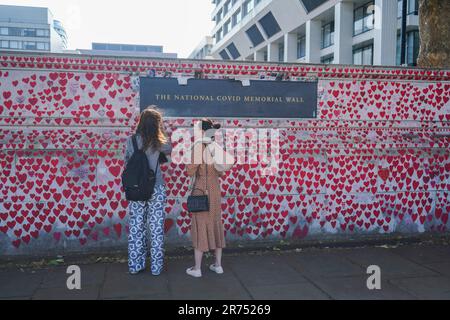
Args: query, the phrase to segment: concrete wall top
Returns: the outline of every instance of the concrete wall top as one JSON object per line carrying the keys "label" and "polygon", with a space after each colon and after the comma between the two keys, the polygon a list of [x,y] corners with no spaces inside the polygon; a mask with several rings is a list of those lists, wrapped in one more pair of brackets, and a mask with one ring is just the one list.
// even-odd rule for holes
{"label": "concrete wall top", "polygon": [[257,79],[263,76],[280,76],[284,80],[301,80],[305,78],[336,78],[359,79],[367,78],[374,79],[386,79],[424,81],[450,81],[450,70],[436,69],[426,69],[392,66],[393,67],[342,65],[331,65],[299,63],[295,64],[285,63],[268,63],[214,60],[168,59],[157,58],[96,56],[60,54],[12,52],[0,51],[0,65],[2,69],[14,68],[25,69],[65,70],[103,72],[147,73],[151,68],[159,72],[167,72],[169,77],[173,72],[183,76],[193,76],[197,73],[203,73],[208,77],[253,78]]}

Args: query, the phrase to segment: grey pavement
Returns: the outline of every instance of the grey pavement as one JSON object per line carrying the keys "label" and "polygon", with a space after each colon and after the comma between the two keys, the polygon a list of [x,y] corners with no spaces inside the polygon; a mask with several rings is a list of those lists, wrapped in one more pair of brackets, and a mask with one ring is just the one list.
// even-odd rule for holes
{"label": "grey pavement", "polygon": [[[126,262],[92,263],[80,263],[81,273],[81,290],[68,290],[66,284],[67,276],[66,272],[67,266],[44,266],[39,268],[13,267],[9,266],[0,268],[0,299],[94,299],[197,300],[249,300],[253,299],[274,300],[303,300],[356,299],[450,299],[450,246],[443,244],[429,244],[425,245],[412,244],[396,247],[328,248],[225,255],[224,260],[225,275],[215,275],[206,268],[212,262],[211,258],[204,259],[203,278],[196,279],[185,275],[185,269],[192,264],[192,257],[170,257],[166,259],[165,270],[161,276],[153,277],[148,270],[135,276],[128,275]],[[369,290],[366,284],[368,277],[367,268],[372,265],[378,265],[381,270],[381,290]]]}

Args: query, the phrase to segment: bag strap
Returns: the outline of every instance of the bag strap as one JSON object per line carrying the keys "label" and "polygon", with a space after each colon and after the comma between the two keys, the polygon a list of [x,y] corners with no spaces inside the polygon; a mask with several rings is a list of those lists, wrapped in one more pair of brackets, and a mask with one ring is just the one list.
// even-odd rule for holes
{"label": "bag strap", "polygon": [[[199,172],[199,170],[202,164],[201,164],[197,167],[195,175],[192,180],[190,188],[191,190],[191,192],[195,190],[202,190],[200,189],[194,189],[196,179],[197,179]],[[205,190],[203,192],[204,194],[208,194],[208,164],[205,164],[206,168],[205,186]],[[206,149],[206,146],[205,147]]]}
{"label": "bag strap", "polygon": [[196,172],[194,176],[192,177],[191,182],[189,189],[192,193],[195,189],[194,188],[196,179],[198,175],[198,170],[199,172],[200,165],[199,165],[196,170]]}
{"label": "bag strap", "polygon": [[136,137],[136,134],[132,136],[132,142],[134,151],[135,153],[138,149],[139,150]]}
{"label": "bag strap", "polygon": [[[134,152],[136,152],[136,150],[141,150],[138,147],[136,136],[137,136],[136,134],[132,136],[132,141]],[[159,165],[160,167],[159,157],[161,153],[160,151],[158,155],[157,165],[155,171],[155,177],[158,171]]]}
{"label": "bag strap", "polygon": [[205,186],[205,194],[208,194],[208,164],[205,164],[206,170]]}
{"label": "bag strap", "polygon": [[[155,171],[155,177],[158,171],[158,169],[160,165],[159,160],[159,156],[158,157],[157,163]],[[161,153],[160,151],[159,155],[162,154]]]}

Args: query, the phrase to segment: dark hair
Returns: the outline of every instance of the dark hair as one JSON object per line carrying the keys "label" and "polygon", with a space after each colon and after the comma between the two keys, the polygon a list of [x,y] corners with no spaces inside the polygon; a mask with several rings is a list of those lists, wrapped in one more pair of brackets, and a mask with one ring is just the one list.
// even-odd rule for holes
{"label": "dark hair", "polygon": [[157,106],[152,105],[145,109],[141,114],[139,123],[137,129],[136,133],[140,134],[143,140],[143,150],[146,150],[151,147],[152,149],[157,150],[161,148],[161,146],[167,142],[167,139],[163,128],[162,121],[162,117],[161,113],[157,110]]}
{"label": "dark hair", "polygon": [[214,123],[212,120],[205,118],[204,118],[200,121],[202,121],[201,126],[203,131],[207,131],[211,129],[220,129],[221,127],[222,126],[218,123]]}

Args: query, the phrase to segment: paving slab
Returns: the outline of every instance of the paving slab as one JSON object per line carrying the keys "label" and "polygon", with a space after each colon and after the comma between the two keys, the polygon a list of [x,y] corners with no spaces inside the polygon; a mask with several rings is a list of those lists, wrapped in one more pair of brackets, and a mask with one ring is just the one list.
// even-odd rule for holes
{"label": "paving slab", "polygon": [[414,296],[418,299],[422,299],[429,300],[427,299],[438,300],[450,300],[450,277],[418,277],[416,278],[394,279],[390,280],[391,283]]}
{"label": "paving slab", "polygon": [[303,283],[307,281],[305,277],[304,277],[287,263],[282,255],[268,255],[266,256],[247,256],[231,257],[227,263],[235,274],[245,286],[275,285],[279,285],[297,283]]}
{"label": "paving slab", "polygon": [[131,295],[126,297],[122,297],[104,298],[104,300],[145,300],[149,301],[156,300],[171,300],[172,296],[167,292],[162,292],[158,293],[154,293],[139,295]]}
{"label": "paving slab", "polygon": [[357,276],[358,277],[351,276],[353,277],[342,277],[332,278],[314,277],[310,280],[321,289],[332,297],[332,299],[341,300],[395,300],[414,299],[414,296],[406,292],[384,280],[381,281],[381,290],[369,290],[367,286],[367,277]]}
{"label": "paving slab", "polygon": [[301,283],[274,285],[250,286],[248,289],[254,299],[261,300],[329,300],[331,297],[316,286],[308,282],[303,282]]}
{"label": "paving slab", "polygon": [[136,275],[132,275],[128,273],[128,267],[126,263],[121,264],[111,264],[107,266],[103,285],[101,289],[100,296],[101,299],[116,298],[125,298],[133,296],[150,296],[154,295],[167,296],[169,295],[167,274],[164,273],[159,276],[153,276],[149,269],[146,270]]}
{"label": "paving slab", "polygon": [[1,300],[16,301],[31,300],[31,297],[15,297],[11,298],[0,298]]}
{"label": "paving slab", "polygon": [[441,245],[425,246],[416,246],[402,246],[398,248],[392,249],[392,253],[393,252],[402,256],[410,260],[420,264],[424,264],[442,262],[450,262],[450,246]]}
{"label": "paving slab", "polygon": [[366,274],[368,266],[375,265],[381,267],[382,278],[417,277],[418,276],[436,276],[439,274],[427,268],[397,254],[390,249],[380,248],[365,248],[361,249],[345,250],[341,252],[342,256],[356,264],[360,265]]}
{"label": "paving slab", "polygon": [[43,280],[45,276],[47,271],[22,270],[10,270],[0,272],[0,298],[30,297],[31,297],[38,288]]}
{"label": "paving slab", "polygon": [[89,286],[83,287],[79,290],[70,290],[64,287],[40,288],[35,292],[32,298],[34,300],[95,300],[99,298],[99,286]]}
{"label": "paving slab", "polygon": [[173,299],[188,300],[202,300],[206,299],[217,300],[226,300],[230,299],[237,300],[247,300],[252,298],[250,294],[236,276],[230,270],[228,264],[224,264],[225,273],[221,275],[216,274],[207,269],[206,264],[203,268],[201,278],[194,278],[186,274],[186,270],[189,266],[186,260],[184,261],[172,261],[168,267],[169,268],[168,277],[170,285],[170,292]]}
{"label": "paving slab", "polygon": [[[95,286],[99,287],[102,284],[105,277],[106,268],[106,264],[95,264],[91,265],[80,265],[81,276],[81,280],[82,286],[90,287]],[[49,270],[46,274],[39,288],[66,288],[66,283],[69,276],[71,275],[66,273],[67,269],[67,266],[59,266]]]}
{"label": "paving slab", "polygon": [[288,263],[291,266],[300,273],[308,277],[311,276],[332,277],[345,276],[360,276],[366,272],[363,268],[346,259],[339,254],[331,252],[324,252],[316,251],[314,252],[302,252],[297,254],[287,255],[284,258]]}
{"label": "paving slab", "polygon": [[450,277],[450,262],[439,262],[437,263],[428,264],[424,265],[424,266],[439,273],[440,274],[445,276]]}

